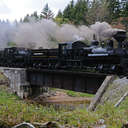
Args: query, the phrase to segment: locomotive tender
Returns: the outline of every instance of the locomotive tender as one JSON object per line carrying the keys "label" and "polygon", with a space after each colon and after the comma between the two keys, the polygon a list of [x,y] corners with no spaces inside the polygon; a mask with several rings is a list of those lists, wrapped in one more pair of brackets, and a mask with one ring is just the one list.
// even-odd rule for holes
{"label": "locomotive tender", "polygon": [[60,43],[56,49],[30,49],[14,47],[10,48],[4,48],[6,49],[0,51],[0,66],[10,67],[27,68],[35,68],[48,69],[52,69],[61,70],[59,69],[68,70],[91,71],[105,73],[112,74],[116,74],[120,76],[127,76],[128,74],[128,45],[126,41],[125,43],[126,36],[126,32],[122,30],[123,31],[116,31],[118,32],[112,36],[117,40],[118,44],[117,48],[114,48],[114,45],[112,40],[108,40],[105,47],[104,46],[100,46],[98,41],[92,41],[92,42],[91,46],[86,44],[81,41],[69,42],[64,43]]}

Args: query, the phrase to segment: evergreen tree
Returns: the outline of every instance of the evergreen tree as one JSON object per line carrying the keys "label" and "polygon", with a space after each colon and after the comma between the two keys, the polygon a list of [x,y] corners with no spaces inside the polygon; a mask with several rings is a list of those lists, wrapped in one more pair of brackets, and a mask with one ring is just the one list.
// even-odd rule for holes
{"label": "evergreen tree", "polygon": [[20,23],[24,22],[23,21],[21,17],[20,19]]}
{"label": "evergreen tree", "polygon": [[95,0],[91,2],[89,8],[88,7],[88,12],[86,17],[89,24],[93,24],[98,21],[103,22],[104,21],[108,21],[109,17],[109,12],[108,8],[109,4],[107,1],[108,0]]}
{"label": "evergreen tree", "polygon": [[122,0],[121,3],[122,1],[121,6],[122,4],[122,10],[121,15],[122,19],[121,23],[125,26],[126,31],[128,32],[128,1],[126,0]]}
{"label": "evergreen tree", "polygon": [[29,22],[30,17],[28,13],[24,18],[23,21],[24,22]]}
{"label": "evergreen tree", "polygon": [[121,16],[124,17],[128,17],[128,1],[126,0],[122,0],[121,3],[122,10],[121,11]]}
{"label": "evergreen tree", "polygon": [[59,10],[57,15],[56,18],[62,18],[63,16],[62,12],[60,11],[62,10]]}
{"label": "evergreen tree", "polygon": [[41,13],[40,18],[48,19],[52,19],[54,15],[50,9],[48,5],[49,4],[46,4]]}
{"label": "evergreen tree", "polygon": [[74,8],[75,10],[74,5],[74,1],[72,0],[67,6],[64,10],[63,13],[63,18],[69,19],[69,21],[73,22],[74,20],[74,14],[75,16],[74,12],[75,14]]}
{"label": "evergreen tree", "polygon": [[36,11],[32,14],[31,13],[31,17],[35,19],[36,20],[40,19],[39,18],[39,17]]}
{"label": "evergreen tree", "polygon": [[128,0],[126,3],[125,9],[124,13],[125,11],[125,17],[128,17]]}
{"label": "evergreen tree", "polygon": [[88,2],[85,0],[78,0],[75,6],[75,10],[74,15],[75,13],[75,17],[74,21],[75,19],[75,24],[79,25],[80,24],[87,24],[86,15],[87,15],[88,7]]}
{"label": "evergreen tree", "polygon": [[77,25],[82,24],[86,24],[87,22],[86,21],[86,17],[85,19],[87,11],[88,9],[87,10],[88,6],[88,2],[85,0],[78,0],[76,4],[75,5],[73,0],[66,6],[66,7],[63,12],[63,16],[64,18],[69,19],[70,22],[76,24]]}
{"label": "evergreen tree", "polygon": [[121,5],[120,0],[108,0],[109,4],[108,8],[109,10],[109,21],[110,23],[114,20],[120,17],[121,11]]}
{"label": "evergreen tree", "polygon": [[67,6],[64,10],[63,13],[63,17],[66,18],[70,19],[70,6],[68,4]]}

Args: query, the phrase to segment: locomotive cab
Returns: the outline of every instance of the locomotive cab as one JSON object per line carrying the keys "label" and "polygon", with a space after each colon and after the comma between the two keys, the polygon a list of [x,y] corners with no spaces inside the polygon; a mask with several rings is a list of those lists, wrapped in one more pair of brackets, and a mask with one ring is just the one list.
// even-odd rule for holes
{"label": "locomotive cab", "polygon": [[69,50],[82,49],[86,47],[88,47],[90,46],[81,41],[76,41],[74,42],[70,42],[60,43],[59,46],[59,56],[65,55],[67,52]]}
{"label": "locomotive cab", "polygon": [[78,65],[76,66],[81,65],[77,63],[80,63],[80,60],[84,52],[83,52],[85,47],[89,47],[88,45],[81,41],[76,41],[74,42],[68,42],[59,44],[59,50],[58,54],[59,66],[60,64],[62,68],[63,65],[67,66],[65,68],[69,67],[73,67],[75,64],[75,66]]}
{"label": "locomotive cab", "polygon": [[86,50],[83,49],[87,49],[91,47],[90,46],[81,41],[76,41],[74,42],[68,42],[59,44],[58,56],[60,60],[63,59],[75,59],[80,57],[81,53],[84,53],[82,52]]}

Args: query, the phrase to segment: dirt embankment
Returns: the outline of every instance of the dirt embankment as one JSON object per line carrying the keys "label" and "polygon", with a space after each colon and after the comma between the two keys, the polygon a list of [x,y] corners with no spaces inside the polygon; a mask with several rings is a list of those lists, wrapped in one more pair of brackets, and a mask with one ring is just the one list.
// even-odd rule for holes
{"label": "dirt embankment", "polygon": [[51,104],[85,104],[85,103],[89,104],[92,98],[84,97],[75,97],[67,95],[65,92],[61,91],[56,91],[55,93],[51,95],[47,95],[43,94],[35,98],[34,97],[34,101],[36,101],[37,103],[44,104],[48,104],[46,103]]}

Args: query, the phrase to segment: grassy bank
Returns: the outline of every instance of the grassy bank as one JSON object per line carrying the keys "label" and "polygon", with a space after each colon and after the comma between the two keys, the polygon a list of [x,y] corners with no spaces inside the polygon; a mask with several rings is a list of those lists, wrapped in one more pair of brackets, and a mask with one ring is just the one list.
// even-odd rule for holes
{"label": "grassy bank", "polygon": [[103,106],[99,106],[96,112],[88,112],[85,107],[85,109],[77,109],[72,111],[66,110],[68,109],[55,110],[53,106],[49,107],[44,107],[40,105],[28,103],[27,101],[20,100],[17,96],[8,93],[5,88],[1,87],[0,88],[0,123],[5,125],[12,126],[16,124],[20,123],[24,121],[32,123],[35,122],[43,123],[49,121],[56,121],[60,123],[60,124],[68,127],[72,126],[77,127],[85,127],[94,128],[98,123],[99,119],[103,119],[105,120],[105,124],[109,127],[107,128],[119,128],[123,125],[122,124],[126,122],[128,118],[128,109],[127,107],[128,103],[128,99],[126,99],[124,103],[118,108],[115,108],[111,105],[107,103],[107,104]]}
{"label": "grassy bank", "polygon": [[51,91],[55,91],[56,92],[57,91],[66,93],[68,96],[77,97],[84,97],[91,98],[95,96],[92,94],[85,93],[72,91],[71,90],[67,90],[54,88],[50,88]]}

